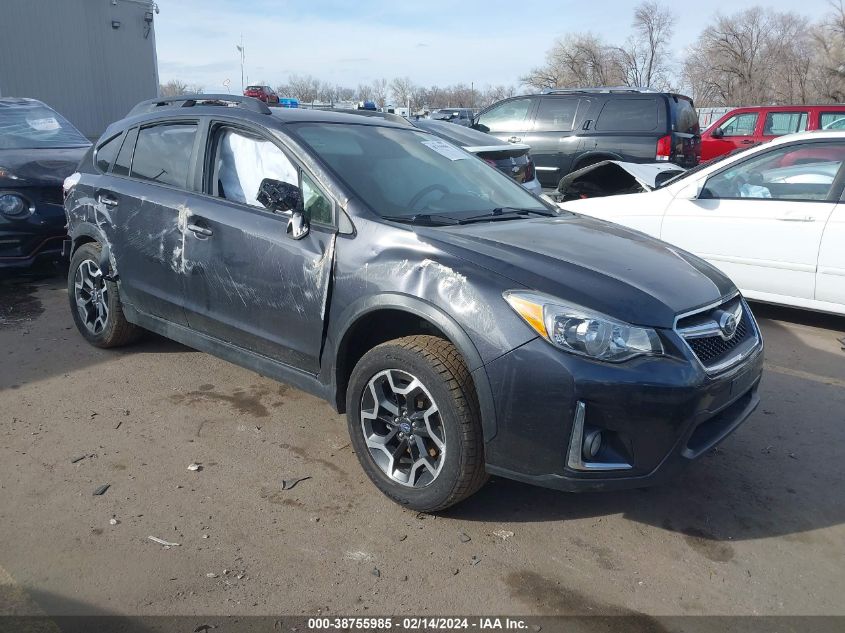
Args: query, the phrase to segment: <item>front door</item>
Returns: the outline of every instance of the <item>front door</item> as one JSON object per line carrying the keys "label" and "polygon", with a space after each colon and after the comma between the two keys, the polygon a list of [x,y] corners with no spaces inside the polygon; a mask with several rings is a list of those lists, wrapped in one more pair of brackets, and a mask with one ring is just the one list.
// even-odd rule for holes
{"label": "front door", "polygon": [[[185,250],[192,264],[187,287],[188,322],[192,328],[212,337],[312,373],[317,373],[322,342],[323,324],[333,264],[335,235],[333,202],[311,176],[297,166],[273,140],[255,131],[220,123],[212,123],[205,165],[205,197],[188,219],[189,234]],[[286,234],[289,214],[278,214],[264,208],[255,198],[264,177],[300,185],[306,210],[312,217],[310,234],[296,241]]]}
{"label": "front door", "polygon": [[556,188],[561,178],[571,171],[573,158],[579,149],[580,135],[576,123],[580,125],[584,119],[590,104],[590,100],[572,95],[549,96],[538,98],[538,106],[533,125],[523,136],[523,142],[531,146],[531,156],[534,160],[538,178],[542,186],[548,188]]}
{"label": "front door", "polygon": [[756,155],[716,173],[707,179],[697,200],[674,200],[667,209],[660,238],[704,257],[728,274],[739,288],[762,300],[768,295],[808,299],[814,299],[817,264],[822,233],[845,183],[845,147],[838,143],[824,142],[805,142],[786,145]]}
{"label": "front door", "polygon": [[478,130],[488,133],[504,141],[515,143],[522,143],[532,119],[535,100],[531,97],[520,97],[506,100],[490,107],[479,115],[474,126]]}
{"label": "front door", "polygon": [[[701,160],[706,161],[731,152],[739,148],[745,148],[759,141],[756,137],[759,118],[759,112],[743,112],[729,117],[722,123],[716,124],[702,135],[701,154]],[[721,136],[714,136],[715,130],[721,130]]]}

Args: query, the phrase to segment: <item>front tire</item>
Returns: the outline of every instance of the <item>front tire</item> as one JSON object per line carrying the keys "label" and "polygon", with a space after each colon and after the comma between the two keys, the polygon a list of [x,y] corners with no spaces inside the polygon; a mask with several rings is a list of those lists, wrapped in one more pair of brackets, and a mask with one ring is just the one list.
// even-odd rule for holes
{"label": "front tire", "polygon": [[483,440],[477,398],[470,374],[458,350],[446,340],[434,336],[418,335],[394,340],[377,346],[364,355],[353,370],[347,392],[347,417],[351,441],[363,469],[376,486],[395,502],[418,511],[431,512],[444,509],[465,499],[482,487],[487,479],[483,456]]}
{"label": "front tire", "polygon": [[100,243],[92,242],[81,245],[74,253],[70,263],[68,275],[68,293],[71,312],[78,330],[87,341],[96,347],[107,348],[125,345],[134,341],[141,335],[142,329],[126,320],[123,312],[118,286],[115,282],[105,280],[99,266],[102,250]]}

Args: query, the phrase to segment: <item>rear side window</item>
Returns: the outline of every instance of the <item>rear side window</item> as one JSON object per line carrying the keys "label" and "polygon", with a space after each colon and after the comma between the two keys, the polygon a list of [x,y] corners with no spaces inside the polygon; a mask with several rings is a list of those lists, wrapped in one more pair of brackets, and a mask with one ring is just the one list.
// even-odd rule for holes
{"label": "rear side window", "polygon": [[112,175],[128,176],[130,171],[131,162],[138,133],[138,128],[132,128],[126,135],[112,170]]}
{"label": "rear side window", "polygon": [[845,129],[845,111],[841,112],[824,112],[820,113],[820,129]]}
{"label": "rear side window", "polygon": [[698,115],[692,103],[685,99],[679,98],[674,105],[675,115],[675,131],[680,133],[697,134],[700,132],[699,119]]}
{"label": "rear side window", "polygon": [[117,155],[119,149],[122,136],[119,134],[97,147],[95,161],[98,170],[104,173],[108,172]]}
{"label": "rear side window", "polygon": [[131,177],[186,189],[193,147],[197,132],[197,124],[163,124],[142,128],[139,132],[131,168]]}
{"label": "rear side window", "polygon": [[566,97],[547,97],[540,99],[538,110],[535,123],[535,130],[540,131],[571,131],[574,125],[574,122],[580,100],[578,98]]}
{"label": "rear side window", "polygon": [[778,136],[806,130],[807,126],[808,116],[808,112],[769,112],[766,116],[764,126],[763,135],[768,136]]}
{"label": "rear side window", "polygon": [[658,104],[656,99],[650,98],[614,98],[607,101],[600,113],[596,123],[596,129],[602,131],[646,132],[656,130],[658,122]]}

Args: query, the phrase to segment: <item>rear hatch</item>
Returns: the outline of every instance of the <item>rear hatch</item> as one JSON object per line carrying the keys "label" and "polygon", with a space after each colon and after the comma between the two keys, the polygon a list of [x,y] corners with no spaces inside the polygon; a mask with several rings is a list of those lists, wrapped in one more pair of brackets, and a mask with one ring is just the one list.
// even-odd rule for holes
{"label": "rear hatch", "polygon": [[693,103],[689,98],[679,95],[671,95],[669,99],[672,112],[673,134],[672,161],[684,167],[689,168],[698,164],[701,156],[701,133],[698,116]]}
{"label": "rear hatch", "polygon": [[486,162],[520,183],[529,182],[535,178],[533,162],[528,158],[529,146],[520,144],[508,144],[510,145],[478,146],[469,146],[464,149],[475,154]]}

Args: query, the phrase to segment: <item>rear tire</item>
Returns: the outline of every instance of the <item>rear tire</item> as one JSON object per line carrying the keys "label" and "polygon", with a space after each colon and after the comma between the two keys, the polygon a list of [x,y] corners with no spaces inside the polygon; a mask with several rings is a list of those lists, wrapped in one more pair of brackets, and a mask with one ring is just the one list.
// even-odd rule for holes
{"label": "rear tire", "polygon": [[384,494],[399,504],[418,511],[432,512],[444,509],[465,499],[481,488],[488,479],[484,466],[482,432],[477,398],[470,374],[458,350],[448,341],[435,336],[417,335],[397,339],[377,346],[364,355],[353,370],[347,392],[347,418],[352,445],[366,474]]}
{"label": "rear tire", "polygon": [[100,243],[92,242],[81,245],[74,253],[71,259],[68,275],[68,293],[71,312],[78,330],[87,341],[96,347],[107,348],[116,347],[128,344],[136,340],[144,332],[141,328],[127,321],[124,316],[117,283],[104,280],[99,266],[102,250]]}

